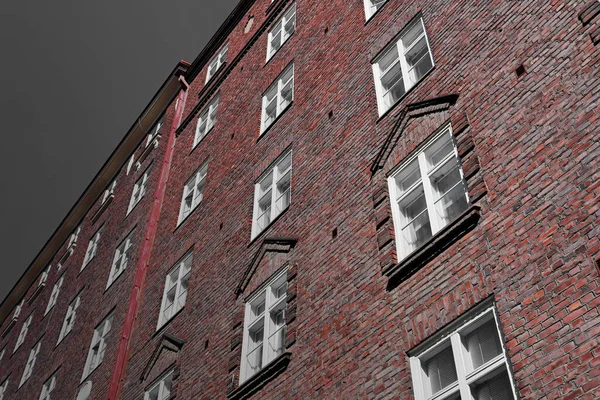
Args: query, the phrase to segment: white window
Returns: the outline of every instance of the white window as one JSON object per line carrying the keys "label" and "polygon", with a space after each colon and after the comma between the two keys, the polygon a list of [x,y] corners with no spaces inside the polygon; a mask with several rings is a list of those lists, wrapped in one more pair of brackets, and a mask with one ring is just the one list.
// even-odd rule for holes
{"label": "white window", "polygon": [[401,98],[419,81],[433,68],[434,64],[433,58],[422,18],[419,18],[401,32],[399,39],[390,46],[375,60],[373,67],[379,112],[380,116]]}
{"label": "white window", "polygon": [[132,244],[132,240],[133,232],[131,232],[126,239],[122,241],[115,251],[111,268],[106,288],[110,287],[115,280],[123,273],[127,266],[130,257],[129,252]]}
{"label": "white window", "polygon": [[37,356],[39,353],[41,345],[41,339],[31,350],[26,364],[24,370],[19,386],[20,387],[28,380],[32,373],[36,360]]}
{"label": "white window", "polygon": [[31,323],[32,321],[33,313],[29,315],[29,316],[24,322],[16,342],[15,349],[14,347],[13,353],[19,348],[24,341]]}
{"label": "white window", "polygon": [[69,305],[67,310],[59,336],[58,340],[57,345],[65,338],[68,333],[70,333],[73,328],[75,321],[77,308],[79,307],[80,303],[80,299],[81,295],[79,294]]}
{"label": "white window", "polygon": [[172,388],[173,384],[173,372],[172,370],[169,372],[150,387],[150,389],[145,392],[144,400],[164,400],[168,399],[171,393]]}
{"label": "white window", "polygon": [[209,64],[207,71],[206,83],[211,79],[226,61],[228,48],[228,44],[224,45],[220,51],[212,58]]}
{"label": "white window", "polygon": [[387,1],[388,0],[364,0],[366,19],[368,20],[374,15],[376,11],[382,7]]}
{"label": "white window", "polygon": [[151,130],[147,137],[146,144],[145,142],[145,147],[147,147],[153,142],[155,138],[159,136],[164,123],[164,114]]}
{"label": "white window", "polygon": [[111,313],[95,328],[92,340],[88,354],[82,377],[82,381],[96,368],[100,365],[103,359],[107,344],[108,335],[111,329],[114,313]]}
{"label": "white window", "polygon": [[101,203],[104,204],[108,199],[108,198],[114,194],[114,191],[116,187],[117,181],[116,177],[111,183],[105,190],[103,194],[102,201]]}
{"label": "white window", "polygon": [[13,315],[13,321],[17,321],[22,311],[24,304],[25,299],[22,299],[22,300],[15,308]]}
{"label": "white window", "polygon": [[84,259],[81,269],[82,270],[86,267],[91,260],[95,257],[97,250],[99,242],[101,236],[101,232],[102,228],[100,228],[89,241],[88,245]]}
{"label": "white window", "polygon": [[76,400],[87,400],[90,398],[92,387],[92,381],[87,381],[80,387]]}
{"label": "white window", "polygon": [[184,185],[183,193],[178,222],[178,224],[182,222],[200,203],[202,201],[206,178],[207,170],[207,162],[201,167],[200,167],[188,181]]}
{"label": "white window", "polygon": [[493,307],[489,307],[477,314],[471,313],[420,346],[418,351],[410,354],[411,371],[416,400],[434,399],[472,399],[476,400],[499,399],[516,399],[514,388],[506,354],[501,338],[497,317]]}
{"label": "white window", "polygon": [[219,95],[218,95],[207,105],[199,116],[197,123],[193,146],[194,147],[204,138],[213,127],[215,123],[219,101]]}
{"label": "white window", "polygon": [[62,275],[56,283],[55,283],[45,311],[44,314],[45,315],[53,308],[57,301],[62,285],[64,277],[64,275]]}
{"label": "white window", "polygon": [[290,151],[279,158],[276,162],[259,180],[255,187],[252,238],[256,237],[262,231],[280,214],[288,207],[291,201],[292,152]]}
{"label": "white window", "polygon": [[79,226],[70,235],[68,243],[67,248],[70,248],[75,245],[78,239],[79,235],[81,231],[81,226]]}
{"label": "white window", "polygon": [[51,265],[48,265],[42,273],[38,282],[38,287],[44,286],[47,281],[51,267]]}
{"label": "white window", "polygon": [[54,389],[55,389],[56,385],[56,380],[58,375],[58,371],[57,371],[43,384],[39,399],[40,400],[51,400],[51,394]]}
{"label": "white window", "polygon": [[168,273],[166,279],[157,328],[158,329],[171,319],[176,313],[184,307],[186,301],[192,261],[192,252],[184,256]]}
{"label": "white window", "polygon": [[6,348],[4,347],[0,352],[0,362],[3,358],[5,353]]}
{"label": "white window", "polygon": [[399,259],[404,258],[422,245],[435,234],[451,222],[467,208],[469,203],[467,189],[450,126],[450,124],[398,167],[388,179],[398,254]]}
{"label": "white window", "polygon": [[296,19],[296,5],[295,1],[284,14],[281,19],[279,19],[268,33],[267,56],[267,61],[277,52],[295,31]]}
{"label": "white window", "polygon": [[268,282],[250,297],[245,307],[245,313],[244,332],[240,378],[240,384],[262,369],[266,365],[284,351],[285,326],[285,315],[287,291],[287,271],[283,271]]}
{"label": "white window", "polygon": [[131,199],[129,205],[127,213],[130,213],[133,209],[140,201],[143,197],[146,192],[147,183],[152,166],[149,166],[140,178],[135,182],[134,186]]}
{"label": "white window", "polygon": [[263,95],[262,106],[262,114],[261,133],[265,131],[275,120],[293,101],[294,77],[294,65],[290,64],[271,85]]}
{"label": "white window", "polygon": [[0,400],[3,400],[4,398],[4,396],[7,390],[9,380],[7,378],[0,386]]}

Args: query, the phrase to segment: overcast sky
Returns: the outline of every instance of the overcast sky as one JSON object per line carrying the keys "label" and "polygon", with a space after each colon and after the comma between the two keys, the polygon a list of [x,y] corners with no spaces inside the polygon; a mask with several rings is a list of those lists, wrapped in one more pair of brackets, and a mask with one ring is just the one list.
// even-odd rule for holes
{"label": "overcast sky", "polygon": [[0,122],[2,138],[0,145],[0,166],[2,173],[0,204],[0,249],[1,257],[0,302],[4,298],[84,190],[178,61],[182,59],[192,62],[239,0],[181,0],[29,1],[21,1],[3,2],[0,12]]}

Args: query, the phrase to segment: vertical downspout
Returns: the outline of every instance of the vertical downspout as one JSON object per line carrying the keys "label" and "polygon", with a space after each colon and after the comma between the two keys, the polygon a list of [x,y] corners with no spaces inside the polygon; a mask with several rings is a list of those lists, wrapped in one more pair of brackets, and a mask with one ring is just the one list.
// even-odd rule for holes
{"label": "vertical downspout", "polygon": [[110,382],[107,400],[115,400],[119,397],[125,372],[126,364],[130,349],[130,343],[146,274],[157,230],[159,218],[164,198],[166,185],[170,170],[174,148],[176,131],[183,115],[189,87],[183,76],[179,76],[182,86],[177,97],[178,103],[170,130],[165,154],[161,166],[159,181],[155,192],[149,220],[146,229],[143,245],[137,267],[133,287],[129,299],[126,317],[119,340],[115,365]]}

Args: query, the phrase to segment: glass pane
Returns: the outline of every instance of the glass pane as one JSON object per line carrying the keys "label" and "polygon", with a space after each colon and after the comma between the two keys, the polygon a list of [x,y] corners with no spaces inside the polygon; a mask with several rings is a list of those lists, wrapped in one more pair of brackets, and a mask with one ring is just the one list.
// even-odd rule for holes
{"label": "glass pane", "polygon": [[285,296],[287,291],[287,281],[285,281],[285,282],[276,288],[273,289],[273,294],[275,298],[277,300]]}
{"label": "glass pane", "polygon": [[493,319],[488,321],[471,333],[466,336],[465,340],[467,349],[472,361],[473,368],[476,369],[483,365],[497,356],[501,354],[502,350],[495,322]]}
{"label": "glass pane", "polygon": [[402,230],[403,237],[407,245],[407,250],[410,251],[416,249],[425,243],[432,235],[432,233],[428,213],[424,211],[419,217],[415,219],[408,225]]}
{"label": "glass pane", "polygon": [[451,136],[448,131],[446,133],[429,146],[424,151],[428,166],[428,172],[435,168],[443,159],[447,157],[454,152],[454,148]]}
{"label": "glass pane", "polygon": [[265,308],[265,300],[266,299],[262,298],[258,300],[257,299],[255,303],[251,305],[251,309],[254,319],[259,316],[264,312]]}
{"label": "glass pane", "polygon": [[293,99],[293,81],[290,80],[282,89],[281,98],[281,102],[280,109],[283,110]]}
{"label": "glass pane", "polygon": [[378,62],[379,69],[382,74],[387,70],[395,63],[399,62],[399,55],[397,47],[394,45]]}
{"label": "glass pane", "polygon": [[271,54],[272,54],[278,50],[281,46],[281,31],[279,28],[277,31],[272,34],[271,43]]}
{"label": "glass pane", "polygon": [[398,173],[395,177],[398,193],[397,198],[401,197],[408,189],[420,179],[420,172],[419,168],[418,159],[416,159],[411,162]]}
{"label": "glass pane", "polygon": [[451,347],[448,347],[440,352],[428,361],[424,363],[424,370],[429,379],[430,387],[431,391],[430,395],[433,395],[457,380],[456,370]]}
{"label": "glass pane", "polygon": [[512,391],[510,381],[507,372],[504,371],[485,382],[479,384],[472,388],[473,395],[476,400],[511,400],[515,398]]}
{"label": "glass pane", "polygon": [[411,83],[413,84],[419,81],[433,66],[427,45],[425,37],[423,37],[412,49],[407,52],[406,59],[409,69],[408,73]]}
{"label": "glass pane", "polygon": [[424,32],[423,27],[420,20],[419,20],[404,34],[401,40],[404,48],[405,49],[409,48]]}
{"label": "glass pane", "polygon": [[402,228],[403,228],[419,215],[423,213],[424,210],[426,210],[426,201],[422,184],[418,185],[415,189],[407,195],[398,203],[401,216],[401,224]]}
{"label": "glass pane", "polygon": [[461,182],[439,200],[435,205],[436,211],[445,225],[449,223],[458,217],[469,206],[465,194],[465,189],[463,183]]}
{"label": "glass pane", "polygon": [[431,183],[434,190],[434,201],[435,201],[445,194],[457,184],[462,181],[462,180],[457,159],[453,157],[430,176]]}
{"label": "glass pane", "polygon": [[295,14],[292,19],[290,19],[286,22],[285,27],[286,38],[290,36],[295,30]]}
{"label": "glass pane", "polygon": [[278,197],[276,203],[277,211],[280,212],[289,206],[291,199],[291,192],[290,188],[291,178],[291,171],[289,171],[277,182],[277,191]]}
{"label": "glass pane", "polygon": [[393,104],[405,94],[405,87],[401,70],[399,63],[394,66],[382,77],[381,82],[384,93],[383,93],[385,104],[389,106]]}

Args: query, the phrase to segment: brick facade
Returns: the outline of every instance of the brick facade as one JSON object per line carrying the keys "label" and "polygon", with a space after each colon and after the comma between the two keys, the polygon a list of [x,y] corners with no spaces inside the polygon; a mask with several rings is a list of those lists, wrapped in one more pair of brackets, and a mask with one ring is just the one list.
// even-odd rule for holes
{"label": "brick facade", "polygon": [[[102,364],[88,376],[93,383],[91,399],[109,398],[110,378],[119,377],[119,399],[140,399],[161,374],[175,366],[172,399],[270,398],[274,399],[367,398],[414,398],[408,352],[484,301],[494,302],[517,393],[523,399],[599,398],[600,394],[600,264],[600,137],[597,124],[600,113],[600,8],[597,1],[582,0],[563,2],[501,1],[488,4],[478,1],[389,1],[366,22],[362,1],[297,2],[296,32],[266,64],[267,31],[292,2],[288,0],[244,0],[184,76],[190,85],[182,114],[173,94],[163,105],[165,121],[158,144],[137,168],[123,156],[113,202],[99,215],[100,199],[83,211],[79,237],[74,251],[58,272],[57,263],[66,250],[66,242],[47,263],[52,265],[45,287],[29,302],[38,284],[32,278],[21,314],[11,328],[13,305],[2,323],[0,383],[9,378],[5,399],[38,399],[42,384],[59,368],[54,398],[75,399],[95,326],[114,308],[115,315]],[[408,257],[399,260],[387,180],[390,171],[447,123],[451,124],[471,203],[464,214]],[[288,265],[285,352],[251,384],[239,385],[245,302],[249,296],[284,265]],[[422,15],[436,66],[385,114],[379,117],[371,62],[415,16]],[[263,231],[251,240],[255,182],[289,148],[292,152],[291,205]],[[157,325],[167,272],[191,249],[193,258],[185,307],[157,331]],[[292,61],[294,65],[294,101],[260,136],[262,94]],[[184,183],[203,163],[209,163],[202,201],[182,223],[177,225]],[[130,260],[124,274],[105,290],[116,246],[134,229]],[[197,146],[192,148],[198,115],[217,93],[220,97],[215,126]],[[56,347],[66,308],[81,289],[82,299],[73,331]],[[133,184],[151,163],[153,168],[144,198],[126,217]],[[139,262],[157,200],[161,205],[148,265]],[[227,62],[206,84],[208,60],[227,41]],[[41,338],[41,351],[29,381],[17,388],[31,348]],[[80,272],[88,241],[100,226],[104,226],[96,257]],[[56,306],[43,318],[52,287],[64,271],[65,278]],[[22,346],[12,354],[22,323],[33,312],[33,322]],[[119,349],[126,349],[126,367],[120,376],[115,363]],[[170,134],[175,139],[171,164],[163,163]],[[145,274],[138,298],[130,297],[140,270]],[[129,309],[136,318],[130,336],[123,327]],[[156,191],[161,173],[169,173],[164,192]],[[145,151],[145,136],[132,154],[135,160]]]}

